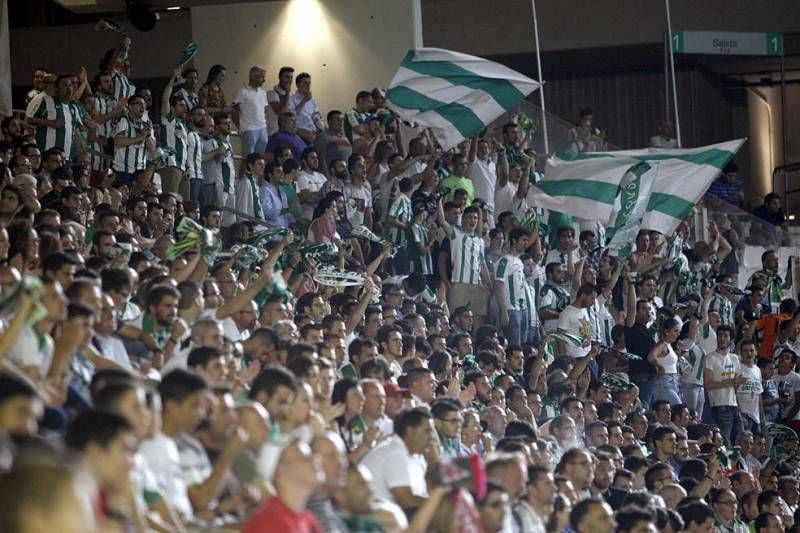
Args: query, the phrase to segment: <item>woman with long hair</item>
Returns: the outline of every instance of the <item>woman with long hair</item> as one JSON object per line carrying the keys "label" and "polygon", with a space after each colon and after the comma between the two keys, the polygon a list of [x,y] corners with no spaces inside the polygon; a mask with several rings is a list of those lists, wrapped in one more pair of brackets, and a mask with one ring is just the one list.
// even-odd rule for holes
{"label": "woman with long hair", "polygon": [[336,225],[338,214],[338,200],[342,197],[342,193],[336,191],[332,191],[321,200],[315,208],[313,214],[307,237],[311,242],[320,243],[336,244],[341,241],[341,237],[336,229]]}
{"label": "woman with long hair", "polygon": [[225,95],[223,91],[222,86],[226,77],[226,70],[224,66],[215,63],[209,70],[206,82],[201,88],[199,92],[200,105],[206,108],[208,113],[212,115],[219,112],[229,112],[230,108],[227,104]]}
{"label": "woman with long hair", "polygon": [[8,253],[8,264],[18,269],[21,274],[31,273],[38,268],[39,258],[39,241],[38,234],[29,220],[19,219],[11,222],[7,228],[10,245]]}
{"label": "woman with long hair", "polygon": [[367,427],[362,415],[365,399],[361,386],[355,378],[344,378],[336,382],[332,391],[331,400],[332,405],[344,404],[344,413],[335,419],[339,427],[339,433],[343,440],[347,449],[348,460],[352,463],[357,463],[367,454],[374,444],[377,437],[380,432],[377,427]]}
{"label": "woman with long hair", "polygon": [[682,403],[680,396],[680,388],[678,376],[678,365],[679,355],[672,346],[678,339],[681,332],[681,323],[675,318],[667,318],[661,325],[659,340],[648,354],[647,359],[656,369],[658,374],[655,384],[652,401],[665,400],[672,405]]}

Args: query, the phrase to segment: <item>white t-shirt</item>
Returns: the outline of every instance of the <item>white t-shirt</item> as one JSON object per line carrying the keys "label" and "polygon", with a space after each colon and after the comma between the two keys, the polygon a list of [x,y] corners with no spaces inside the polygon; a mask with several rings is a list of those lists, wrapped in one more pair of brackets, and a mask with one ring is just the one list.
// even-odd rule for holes
{"label": "white t-shirt", "polygon": [[343,188],[343,192],[346,203],[346,214],[348,219],[353,226],[359,226],[364,224],[364,220],[366,209],[371,209],[373,205],[372,194],[371,188],[366,181],[362,183],[361,187],[357,187],[351,183],[346,183]]}
{"label": "white t-shirt", "polygon": [[155,474],[160,495],[186,519],[191,519],[193,515],[192,505],[189,499],[187,486],[184,480],[178,449],[175,440],[160,432],[151,439],[141,442],[139,452],[145,460],[151,471]]}
{"label": "white t-shirt", "polygon": [[[715,381],[723,381],[733,379],[739,372],[740,366],[738,356],[730,353],[723,355],[718,351],[714,351],[706,357],[705,368],[711,371],[711,378]],[[729,386],[722,388],[713,390],[706,388],[706,392],[712,407],[725,406],[737,406],[736,392],[734,386]]]}
{"label": "white t-shirt", "polygon": [[306,102],[300,110],[298,107],[304,96],[297,92],[296,92],[290,97],[289,108],[295,113],[296,119],[296,125],[298,129],[302,129],[314,132],[316,132],[318,128],[314,121],[314,115],[320,112],[319,111],[316,101],[312,98]]}
{"label": "white t-shirt", "polygon": [[[559,315],[558,324],[558,330],[562,330],[573,335],[578,335],[584,338],[590,337],[591,333],[591,326],[588,314],[586,308],[578,308],[572,305],[568,305]],[[566,354],[575,358],[585,357],[591,349],[590,345],[576,347],[569,342],[565,342]]]}
{"label": "white t-shirt", "polygon": [[744,365],[740,365],[739,374],[745,377],[748,380],[737,388],[736,395],[740,411],[745,414],[757,422],[760,422],[760,411],[759,406],[761,393],[763,392],[760,369],[756,366],[748,367]]}
{"label": "white t-shirt", "polygon": [[493,204],[495,221],[501,213],[507,211],[513,211],[514,205],[514,197],[517,191],[517,185],[509,181],[504,187],[497,186],[494,191]]}
{"label": "white t-shirt", "polygon": [[101,355],[127,369],[132,369],[130,359],[124,344],[119,338],[113,336],[105,337],[96,334],[95,340],[99,347]]}
{"label": "white t-shirt", "polygon": [[[787,374],[782,376],[776,371],[772,378],[778,387],[779,397],[787,397],[793,400],[796,392],[800,391],[800,376],[797,372],[791,371]],[[793,407],[793,403],[789,405],[781,408],[781,416],[785,417]],[[794,416],[794,420],[800,419],[800,411]]]}
{"label": "white t-shirt", "polygon": [[[275,133],[279,129],[278,120],[278,114],[269,106],[267,110],[267,124],[268,134],[271,135]],[[277,85],[266,93],[268,104],[280,101],[281,96],[283,96],[287,93]]]}
{"label": "white t-shirt", "polygon": [[494,208],[494,195],[497,179],[496,163],[490,160],[484,161],[477,157],[469,166],[466,173],[467,177],[471,179],[473,183],[475,197],[480,198],[485,200],[488,206]]}
{"label": "white t-shirt", "polygon": [[50,368],[54,354],[54,344],[50,335],[41,335],[29,325],[22,327],[15,343],[9,354],[9,360],[21,367],[34,367],[38,368],[41,378],[46,378]]}
{"label": "white t-shirt", "polygon": [[[296,182],[296,191],[299,193],[304,190],[309,190],[312,192],[318,192],[327,180],[324,175],[316,171],[310,172],[304,170],[299,172]],[[309,220],[312,220],[314,206],[309,204],[301,203],[300,208],[303,214],[303,217]]]}
{"label": "white t-shirt", "polygon": [[372,475],[371,485],[373,496],[377,499],[396,503],[390,489],[400,487],[409,487],[413,495],[424,498],[428,496],[425,476],[427,464],[423,456],[409,453],[403,440],[397,434],[379,444],[374,448],[362,459],[361,464],[369,470]]}
{"label": "white t-shirt", "polygon": [[267,96],[265,91],[261,88],[254,88],[248,85],[241,87],[234,97],[233,103],[239,105],[239,128],[240,132],[258,130],[266,128],[266,118]]}

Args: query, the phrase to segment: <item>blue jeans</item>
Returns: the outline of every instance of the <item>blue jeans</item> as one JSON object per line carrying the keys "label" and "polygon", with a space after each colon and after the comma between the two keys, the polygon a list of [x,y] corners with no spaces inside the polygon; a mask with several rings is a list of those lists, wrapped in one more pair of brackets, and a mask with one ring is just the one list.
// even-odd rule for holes
{"label": "blue jeans", "polygon": [[683,398],[683,403],[685,403],[689,409],[697,412],[698,417],[702,417],[705,400],[705,393],[703,385],[687,383],[680,383],[680,391]]}
{"label": "blue jeans", "polygon": [[638,373],[636,374],[631,374],[630,377],[631,381],[639,388],[639,394],[642,404],[648,409],[652,401],[653,393],[656,377],[656,375],[652,373]]}
{"label": "blue jeans", "polygon": [[510,345],[521,345],[524,338],[526,338],[527,317],[524,310],[507,310],[509,321],[508,325],[503,329],[503,333]]}
{"label": "blue jeans", "polygon": [[203,194],[202,193],[203,180],[199,179],[189,179],[190,189],[190,200],[197,201],[200,205],[204,205],[202,198]]}
{"label": "blue jeans", "polygon": [[268,139],[266,127],[262,129],[245,131],[240,132],[240,138],[242,150],[242,155],[245,157],[252,153],[257,153],[262,154],[265,152]]}
{"label": "blue jeans", "polygon": [[678,377],[677,374],[666,374],[656,378],[654,384],[652,401],[665,400],[673,405],[682,403],[680,396]]}
{"label": "blue jeans", "polygon": [[538,348],[541,342],[540,326],[532,326],[528,325],[527,328],[526,342]]}
{"label": "blue jeans", "polygon": [[408,254],[408,243],[405,243],[397,248],[396,254],[392,259],[393,273],[396,275],[405,275],[409,274],[410,268],[410,262]]}
{"label": "blue jeans", "polygon": [[742,426],[741,419],[738,407],[734,406],[711,406],[711,412],[713,421],[718,426],[727,446],[731,446],[734,443],[737,436],[742,430]]}

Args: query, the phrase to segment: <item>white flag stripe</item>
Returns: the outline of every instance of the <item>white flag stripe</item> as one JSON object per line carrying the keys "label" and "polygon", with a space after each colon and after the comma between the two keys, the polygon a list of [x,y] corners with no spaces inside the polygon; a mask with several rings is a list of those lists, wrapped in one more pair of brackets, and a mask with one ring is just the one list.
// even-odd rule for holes
{"label": "white flag stripe", "polygon": [[483,121],[491,122],[495,117],[503,114],[506,110],[492,98],[489,94],[478,91],[466,86],[453,84],[444,78],[428,77],[423,77],[418,73],[407,69],[401,66],[395,78],[404,78],[405,82],[398,83],[404,85],[430,98],[446,103],[455,102],[468,107]]}
{"label": "white flag stripe", "polygon": [[528,94],[539,87],[539,83],[501,65],[476,57],[440,49],[419,49],[408,52],[387,90],[387,104],[404,120],[417,125],[430,128],[444,149],[449,149],[465,139],[479,132],[507,111],[515,106]]}
{"label": "white flag stripe", "polygon": [[482,77],[502,79],[511,83],[524,94],[528,94],[540,86],[538,82],[501,64],[478,57],[442,49],[430,48],[416,49],[415,60],[422,61],[434,61],[451,62]]}
{"label": "white flag stripe", "polygon": [[722,168],[743,144],[742,139],[693,149],[671,150],[633,150],[588,154],[557,154],[547,162],[544,180],[533,187],[533,198],[536,206],[608,224],[613,208],[616,191],[626,171],[633,166],[643,161],[658,167],[658,174],[650,170],[642,176],[643,180],[653,180],[652,195],[641,227],[670,234],[680,221],[703,196],[713,180],[717,178]]}

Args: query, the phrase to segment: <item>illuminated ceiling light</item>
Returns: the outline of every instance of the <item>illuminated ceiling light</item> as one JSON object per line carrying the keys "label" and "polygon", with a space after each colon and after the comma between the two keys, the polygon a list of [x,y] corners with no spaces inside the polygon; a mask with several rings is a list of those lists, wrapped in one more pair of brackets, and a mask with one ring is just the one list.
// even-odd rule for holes
{"label": "illuminated ceiling light", "polygon": [[181,6],[172,6],[165,9],[168,11],[174,11],[182,9]]}

